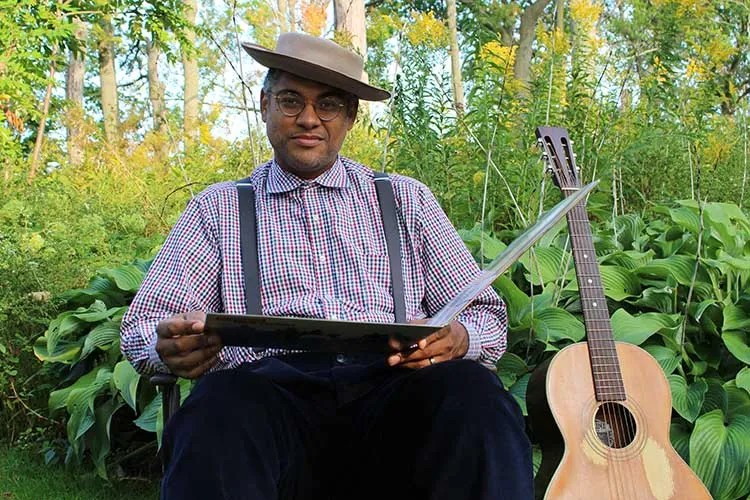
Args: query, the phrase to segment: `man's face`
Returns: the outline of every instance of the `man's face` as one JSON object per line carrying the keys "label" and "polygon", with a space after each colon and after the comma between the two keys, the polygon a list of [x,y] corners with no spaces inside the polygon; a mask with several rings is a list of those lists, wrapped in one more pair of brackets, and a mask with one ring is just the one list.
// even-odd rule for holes
{"label": "man's face", "polygon": [[[288,74],[283,73],[272,89],[272,94],[261,93],[261,114],[267,129],[267,135],[275,153],[276,160],[283,169],[305,179],[312,179],[320,175],[333,165],[348,131],[353,127],[356,111],[350,114],[348,107],[343,107],[335,119],[328,121],[321,121],[312,104],[323,97],[332,96],[345,96],[343,92],[332,87]],[[274,96],[282,92],[290,92],[298,94],[307,103],[299,115],[292,117],[284,115],[279,108]]]}

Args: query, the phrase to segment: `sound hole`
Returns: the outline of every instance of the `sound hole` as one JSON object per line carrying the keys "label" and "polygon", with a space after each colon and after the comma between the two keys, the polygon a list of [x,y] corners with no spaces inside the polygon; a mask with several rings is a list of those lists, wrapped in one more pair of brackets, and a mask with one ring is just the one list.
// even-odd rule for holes
{"label": "sound hole", "polygon": [[619,403],[613,402],[605,402],[599,406],[594,419],[595,432],[597,436],[604,445],[613,448],[623,448],[627,446],[634,440],[636,433],[636,423],[634,417],[628,409]]}

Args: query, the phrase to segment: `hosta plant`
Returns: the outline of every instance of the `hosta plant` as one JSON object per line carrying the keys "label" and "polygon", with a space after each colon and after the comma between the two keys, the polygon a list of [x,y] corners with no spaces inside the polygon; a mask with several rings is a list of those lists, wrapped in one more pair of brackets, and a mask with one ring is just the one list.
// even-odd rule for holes
{"label": "hosta plant", "polygon": [[[647,218],[633,213],[593,225],[593,236],[615,339],[641,346],[656,359],[664,371],[672,392],[673,415],[671,429],[672,444],[703,481],[717,500],[744,498],[750,493],[750,270],[750,220],[736,205],[682,201],[669,206],[656,206]],[[499,361],[498,374],[525,411],[526,386],[532,369],[566,345],[583,340],[585,333],[568,238],[561,224],[559,232],[547,235],[538,245],[515,264],[510,275],[499,278],[494,285],[507,302],[509,322],[509,352]],[[464,232],[464,241],[486,260],[495,256],[504,246],[501,242],[476,230]]]}

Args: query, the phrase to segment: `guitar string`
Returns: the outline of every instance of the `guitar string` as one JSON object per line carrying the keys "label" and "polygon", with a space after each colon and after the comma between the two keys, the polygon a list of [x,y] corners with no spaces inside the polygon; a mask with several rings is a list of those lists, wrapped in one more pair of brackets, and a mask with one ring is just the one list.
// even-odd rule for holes
{"label": "guitar string", "polygon": [[[595,378],[597,382],[595,389],[602,398],[600,406],[604,422],[602,431],[609,443],[605,443],[607,459],[618,498],[630,497],[626,480],[621,469],[620,461],[613,458],[623,446],[623,442],[627,441],[630,435],[629,421],[622,413],[622,406],[616,402],[618,397],[625,391],[621,389],[621,378],[618,367],[616,350],[613,345],[607,345],[609,340],[599,336],[594,328],[590,334],[591,346],[596,354],[600,351],[607,353],[604,357],[609,362],[602,366],[596,362],[597,357],[592,357],[592,377],[596,371]],[[575,217],[575,209],[570,220],[571,226],[577,234],[582,235],[587,246],[583,253],[593,249],[587,215],[585,211],[581,206],[581,217]],[[601,300],[601,297],[587,297],[593,302],[589,305],[583,300],[584,310],[593,321],[608,321],[608,312],[604,315],[604,310],[596,306],[595,300]],[[590,290],[602,292],[602,287],[598,272],[592,272],[585,267],[598,265],[589,261],[587,254],[578,255],[582,270],[589,271],[584,275],[599,280]],[[600,367],[608,375],[614,375],[614,378],[607,377],[603,379],[600,372]],[[581,291],[582,296],[587,296],[583,287]],[[613,387],[608,382],[614,382],[614,395],[612,391]],[[612,365],[616,370],[610,372]],[[577,253],[581,254],[580,248]]]}

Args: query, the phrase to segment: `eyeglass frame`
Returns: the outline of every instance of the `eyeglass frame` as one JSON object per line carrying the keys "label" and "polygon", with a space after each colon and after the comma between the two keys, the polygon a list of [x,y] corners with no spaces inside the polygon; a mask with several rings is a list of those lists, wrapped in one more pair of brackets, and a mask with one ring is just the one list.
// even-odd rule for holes
{"label": "eyeglass frame", "polygon": [[[304,111],[308,104],[312,104],[313,108],[317,117],[323,122],[330,122],[341,116],[341,109],[345,107],[349,108],[349,99],[335,94],[322,96],[321,100],[332,97],[337,98],[341,98],[344,102],[340,103],[339,107],[334,116],[330,118],[322,118],[317,108],[318,101],[317,99],[305,98],[297,92],[290,90],[283,90],[279,92],[270,91],[267,93],[274,97],[278,110],[285,116],[290,118],[299,116]],[[280,94],[290,94],[300,98],[304,104],[300,111],[294,114],[289,114],[283,110],[281,105],[279,103]]]}

